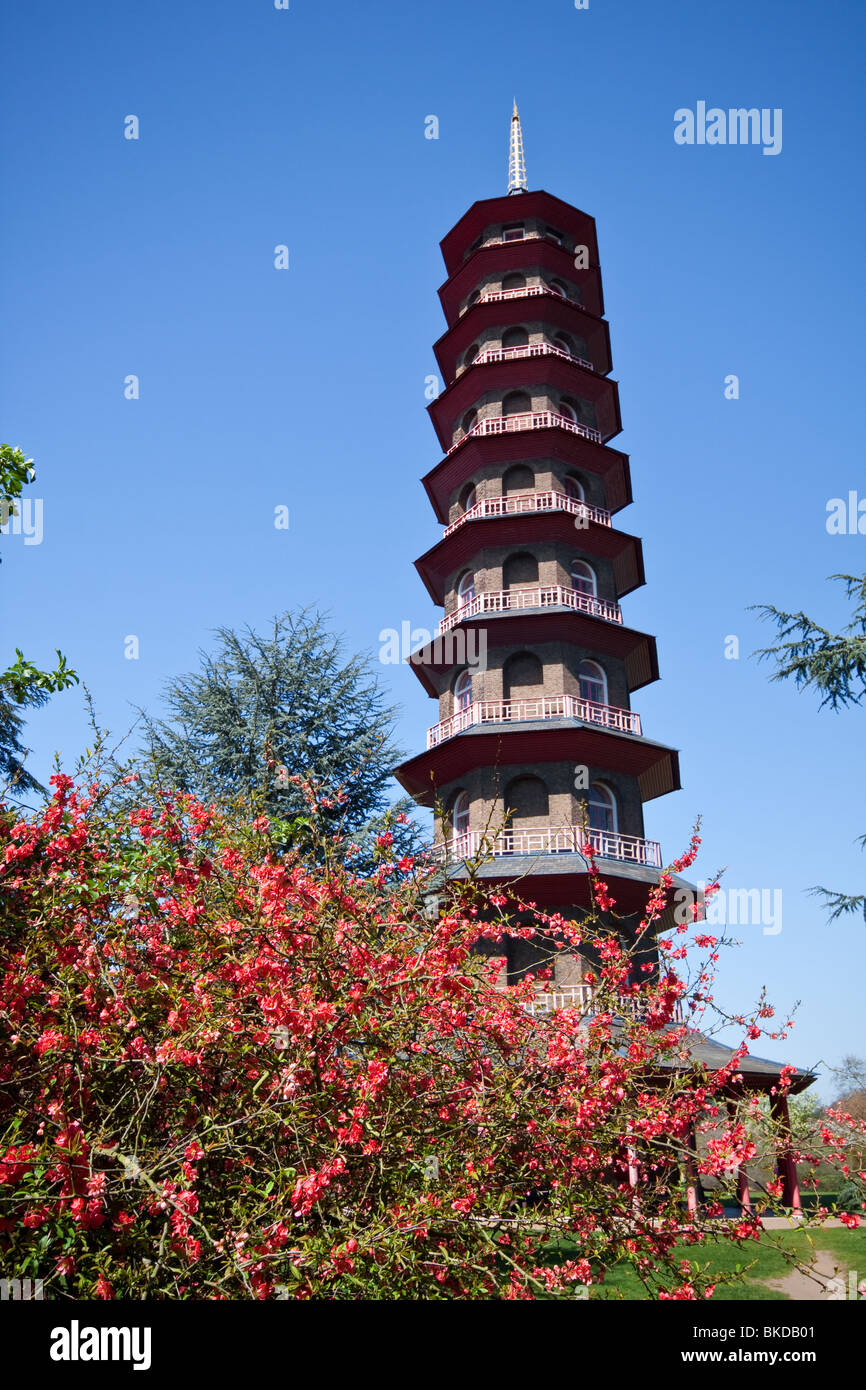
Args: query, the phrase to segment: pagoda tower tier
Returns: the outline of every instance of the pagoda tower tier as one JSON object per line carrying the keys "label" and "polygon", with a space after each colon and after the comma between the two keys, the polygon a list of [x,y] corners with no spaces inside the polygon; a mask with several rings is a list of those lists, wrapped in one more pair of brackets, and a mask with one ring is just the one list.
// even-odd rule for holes
{"label": "pagoda tower tier", "polygon": [[[570,564],[585,537],[584,557],[598,559],[607,573],[617,599],[645,583],[641,541],[612,527],[609,511],[577,502],[554,487],[514,498],[507,496],[479,497],[474,506],[447,530],[443,538],[416,561],[416,567],[434,603],[445,606],[449,577],[459,572],[477,556],[478,567],[495,580],[502,570],[502,560],[526,540],[526,512],[533,513],[533,538],[539,554],[549,558],[552,581],[567,585],[570,580]],[[574,536],[577,523],[581,521],[580,535]]]}
{"label": "pagoda tower tier", "polygon": [[605,509],[614,515],[633,500],[628,456],[587,437],[586,432],[576,430],[561,416],[553,418],[539,412],[537,417],[514,421],[501,416],[502,424],[486,423],[461,439],[422,480],[438,521],[443,524],[456,523],[463,514],[461,500],[471,483],[502,492],[502,481],[507,465],[522,463],[532,468],[541,487],[548,481],[563,492],[569,476],[583,477],[585,490],[604,499]]}

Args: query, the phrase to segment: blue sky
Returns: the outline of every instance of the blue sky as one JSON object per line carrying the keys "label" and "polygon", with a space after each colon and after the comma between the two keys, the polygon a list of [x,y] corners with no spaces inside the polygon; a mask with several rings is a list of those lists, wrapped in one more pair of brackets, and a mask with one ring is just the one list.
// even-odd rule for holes
{"label": "blue sky", "polygon": [[[827,927],[809,885],[863,889],[866,865],[854,838],[865,830],[863,712],[817,713],[817,699],[769,681],[748,654],[768,637],[746,606],[763,600],[809,611],[832,627],[846,611],[827,575],[865,570],[866,536],[826,534],[827,500],[866,488],[859,403],[864,369],[862,8],[854,4],[739,0],[715,7],[599,0],[578,12],[570,0],[419,4],[251,0],[5,7],[4,163],[2,436],[36,457],[45,524],[41,545],[3,538],[4,660],[16,643],[44,664],[59,645],[90,687],[104,724],[121,735],[136,704],[155,705],[164,679],[189,667],[217,624],[261,624],[282,607],[319,603],[352,647],[378,652],[381,628],[432,625],[437,617],[411,564],[439,533],[418,479],[439,457],[423,394],[442,320],[435,291],[445,277],[437,242],[473,200],[504,192],[511,96],[521,103],[529,180],[595,215],[625,430],[614,444],[630,453],[636,502],[618,521],[644,538],[648,585],[624,600],[625,621],[658,635],[662,680],[634,697],[648,736],[680,747],[684,790],[647,806],[647,833],[678,853],[697,812],[704,814],[706,876],[726,863],[728,886],[783,890],[782,932],[742,927],[743,948],[725,957],[719,998],[745,1005],[765,982],[782,1009],[802,998],[797,1029],[774,1055],[808,1064],[866,1051],[861,1005],[866,929],[853,918]],[[783,151],[772,158],[756,147],[677,146],[673,112],[698,103],[783,109]],[[28,722],[35,772],[47,776],[55,748],[71,763],[89,739],[79,691],[69,691]],[[404,710],[399,733],[407,750],[418,749],[436,712],[408,667],[384,666],[381,675]],[[123,398],[127,374],[140,377],[140,400]],[[290,269],[274,269],[275,245],[289,246]],[[128,114],[140,117],[140,139],[122,138]],[[739,375],[740,399],[724,399],[724,378]],[[727,635],[740,637],[740,660],[724,659]],[[278,504],[290,508],[288,532],[272,526]],[[124,659],[124,638],[139,637],[140,659]],[[424,139],[429,114],[439,117],[439,140]]]}

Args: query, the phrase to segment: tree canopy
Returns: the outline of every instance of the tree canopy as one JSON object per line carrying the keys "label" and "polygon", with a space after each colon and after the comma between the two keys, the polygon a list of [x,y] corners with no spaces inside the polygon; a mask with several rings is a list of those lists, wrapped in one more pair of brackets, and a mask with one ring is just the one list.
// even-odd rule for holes
{"label": "tree canopy", "polygon": [[[24,723],[20,709],[38,707],[44,704],[52,693],[77,683],[78,677],[67,665],[64,656],[57,650],[58,666],[53,672],[42,671],[24,657],[22,651],[16,648],[16,662],[0,674],[0,781],[10,786],[16,793],[45,790],[24,765],[27,750],[21,742],[20,736]],[[35,470],[32,459],[26,457],[20,448],[5,443],[0,445],[0,526],[5,527],[17,513],[17,502],[24,487],[35,479]]]}
{"label": "tree canopy", "polygon": [[[692,1300],[713,1294],[706,1248],[719,1241],[747,1248],[761,1232],[761,1215],[785,1196],[771,1165],[787,1152],[788,1137],[744,1094],[731,1114],[726,1103],[752,1039],[780,1035],[766,1001],[738,1018],[740,1045],[723,1067],[708,1072],[689,1052],[690,1029],[707,1018],[717,943],[698,923],[680,929],[656,976],[633,982],[633,962],[596,914],[557,926],[569,950],[600,931],[605,959],[570,1003],[547,1008],[532,978],[503,989],[496,954],[513,923],[504,899],[467,882],[445,884],[436,913],[428,912],[429,865],[396,855],[389,834],[378,837],[374,873],[357,876],[329,835],[330,812],[307,787],[312,835],[320,844],[286,850],[267,818],[242,805],[226,815],[186,794],[153,794],[133,780],[134,803],[120,809],[106,782],[89,771],[76,780],[57,773],[52,802],[28,816],[0,808],[0,1262],[5,1277],[44,1277],[46,1298],[570,1299],[627,1262],[654,1299]],[[767,1182],[752,1181],[754,1211],[725,1218],[723,1201],[735,1198],[735,1167],[756,1155],[752,1130],[771,1157]],[[865,1127],[843,1116],[809,1141],[808,1154],[837,1168]],[[718,1188],[703,1210],[689,1210],[684,1185],[690,1166]],[[647,920],[657,923],[675,886],[667,870],[648,891]],[[523,935],[550,931],[552,918],[520,909]],[[845,1221],[858,1225],[863,1185],[856,1179]],[[776,1086],[787,1093],[795,1070],[785,1067]],[[690,1136],[696,1128],[706,1141],[696,1156]],[[608,893],[593,870],[597,902]],[[684,1235],[696,1258],[683,1259]]]}
{"label": "tree canopy", "polygon": [[[296,821],[308,807],[297,779],[311,780],[332,801],[331,822],[349,839],[366,841],[382,827],[389,810],[388,780],[403,755],[392,740],[397,709],[388,703],[368,656],[344,654],[342,639],[332,631],[320,612],[307,609],[276,615],[269,630],[218,628],[213,652],[201,652],[198,669],[170,680],[164,690],[165,717],[143,716],[149,752],[163,781],[208,800],[224,803],[238,796],[255,799],[264,814],[280,821]],[[392,826],[399,843],[408,848],[414,841],[413,826],[407,821]],[[390,810],[405,815],[412,803],[404,799]]]}
{"label": "tree canopy", "polygon": [[[760,660],[773,660],[777,666],[771,680],[793,679],[798,689],[815,691],[821,695],[821,708],[827,705],[834,710],[860,704],[866,694],[866,576],[839,574],[831,577],[845,585],[847,596],[853,603],[852,620],[838,633],[833,633],[802,612],[792,613],[767,604],[753,605],[762,618],[775,624],[781,641],[777,645],[761,649],[756,654]],[[817,885],[810,891],[823,900],[828,908],[830,921],[852,913],[860,913],[866,922],[866,894],[849,894]],[[858,839],[861,846],[866,846],[865,834]]]}

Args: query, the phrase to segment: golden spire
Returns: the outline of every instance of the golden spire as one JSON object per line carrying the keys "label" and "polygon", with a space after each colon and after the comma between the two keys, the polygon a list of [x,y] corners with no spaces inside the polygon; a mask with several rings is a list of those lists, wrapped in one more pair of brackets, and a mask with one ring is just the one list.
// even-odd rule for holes
{"label": "golden spire", "polygon": [[513,113],[511,118],[509,156],[508,181],[508,194],[527,192],[526,174],[522,131],[516,100],[513,103]]}

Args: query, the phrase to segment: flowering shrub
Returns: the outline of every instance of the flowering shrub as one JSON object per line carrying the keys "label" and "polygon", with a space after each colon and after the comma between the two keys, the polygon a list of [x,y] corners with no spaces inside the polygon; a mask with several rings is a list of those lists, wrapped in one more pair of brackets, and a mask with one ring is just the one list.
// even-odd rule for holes
{"label": "flowering shrub", "polygon": [[[43,1277],[46,1294],[90,1298],[571,1298],[576,1284],[599,1283],[613,1262],[628,1259],[656,1298],[696,1298],[713,1292],[699,1260],[683,1262],[677,1241],[752,1240],[758,1229],[754,1216],[726,1222],[685,1212],[681,1166],[693,1127],[715,1117],[701,1170],[730,1182],[730,1167],[755,1152],[741,1119],[727,1116],[723,1098],[746,1044],[722,1073],[695,1073],[676,1017],[686,986],[666,967],[635,982],[629,951],[602,926],[614,903],[595,873],[596,918],[580,926],[538,914],[509,927],[507,899],[483,896],[477,884],[443,884],[433,911],[429,867],[394,857],[386,833],[373,875],[354,876],[340,853],[305,853],[319,816],[313,793],[299,848],[284,824],[226,816],[186,795],[150,799],[118,811],[107,787],[56,776],[49,806],[26,818],[0,810],[4,852],[0,881],[0,1267],[4,1275]],[[507,929],[558,934],[567,946],[597,932],[593,1007],[541,1015],[531,1008],[534,982],[503,991],[490,961]],[[644,926],[650,931],[672,885],[669,873],[652,893]],[[703,961],[694,988],[706,999],[711,963]],[[676,868],[688,867],[698,849],[695,841]]]}

